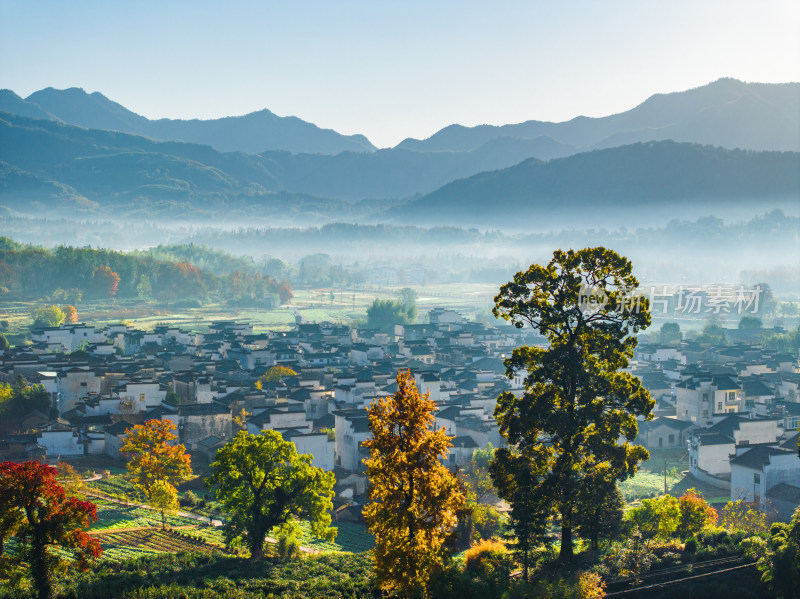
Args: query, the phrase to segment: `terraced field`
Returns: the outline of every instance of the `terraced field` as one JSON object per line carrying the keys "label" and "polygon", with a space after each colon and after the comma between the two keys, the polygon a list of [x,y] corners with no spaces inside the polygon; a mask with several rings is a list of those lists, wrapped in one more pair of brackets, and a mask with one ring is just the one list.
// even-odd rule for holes
{"label": "terraced field", "polygon": [[189,532],[170,530],[150,529],[124,530],[119,531],[111,529],[107,532],[96,533],[94,536],[98,539],[104,551],[102,559],[112,561],[135,558],[145,555],[151,555],[167,553],[189,552],[207,555],[224,552],[222,548],[194,536]]}
{"label": "terraced field", "polygon": [[[160,513],[154,510],[132,505],[128,506],[96,498],[92,497],[88,498],[97,505],[98,522],[93,525],[90,530],[94,532],[102,530],[141,527],[161,526]],[[198,524],[196,520],[173,514],[166,514],[166,524],[171,527],[193,525]]]}

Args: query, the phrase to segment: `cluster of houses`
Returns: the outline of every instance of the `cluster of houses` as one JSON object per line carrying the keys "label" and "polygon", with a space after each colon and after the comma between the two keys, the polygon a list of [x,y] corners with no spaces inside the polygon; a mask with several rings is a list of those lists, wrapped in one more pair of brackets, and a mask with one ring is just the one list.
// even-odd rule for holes
{"label": "cluster of houses", "polygon": [[[298,324],[290,331],[255,334],[249,324],[231,321],[212,322],[207,333],[195,333],[163,325],[146,332],[121,324],[98,329],[84,324],[34,330],[31,343],[0,352],[0,380],[13,383],[20,375],[30,383],[40,384],[52,395],[52,413],[30,412],[21,421],[22,434],[7,435],[0,443],[0,459],[58,459],[97,454],[118,458],[127,431],[135,424],[155,418],[175,422],[179,439],[195,456],[209,458],[238,431],[276,430],[300,452],[313,455],[313,465],[337,472],[337,480],[355,495],[364,493],[362,442],[369,436],[365,407],[376,397],[394,394],[398,369],[410,369],[421,392],[428,392],[438,406],[436,421],[455,437],[450,459],[453,466],[467,463],[475,448],[502,443],[493,415],[495,399],[504,390],[519,388],[521,381],[506,378],[503,360],[515,347],[537,341],[529,332],[468,321],[452,310],[432,309],[425,324],[398,325],[390,332],[331,324]],[[290,367],[296,374],[271,383],[261,379],[275,366]]]}
{"label": "cluster of houses", "polygon": [[680,448],[688,452],[690,473],[698,479],[730,493],[730,499],[758,503],[766,511],[781,520],[787,520],[800,503],[800,458],[798,454],[798,427],[800,423],[800,373],[797,356],[769,350],[751,341],[742,341],[733,345],[717,346],[688,342],[668,346],[640,344],[631,371],[638,375],[656,400],[654,420],[640,423],[638,442],[649,449]]}
{"label": "cluster of houses", "polygon": [[[352,498],[365,493],[363,444],[369,435],[366,407],[374,398],[394,394],[398,369],[409,369],[419,389],[437,403],[436,424],[454,437],[449,459],[451,467],[465,465],[476,448],[504,444],[492,414],[499,393],[522,390],[522,378],[507,379],[503,360],[516,347],[544,342],[529,330],[468,321],[452,310],[433,309],[424,324],[396,325],[391,332],[327,323],[298,323],[291,331],[255,333],[249,324],[235,321],[211,322],[208,332],[197,333],[163,325],[146,332],[121,324],[98,329],[83,324],[35,330],[32,343],[0,352],[0,381],[12,382],[20,376],[45,388],[52,396],[51,413],[31,412],[21,420],[22,434],[7,435],[0,443],[0,459],[59,459],[99,453],[119,459],[119,450],[131,425],[155,418],[175,422],[180,441],[197,457],[210,458],[241,429],[254,433],[275,429],[300,452],[313,455],[313,465],[336,472],[341,495]],[[800,422],[800,374],[797,357],[768,350],[744,339],[734,345],[718,346],[688,342],[671,345],[640,344],[630,368],[656,400],[653,420],[640,422],[638,442],[651,450],[677,448],[687,453],[691,475],[730,493],[731,499],[754,501],[785,519],[800,503],[800,464],[797,429]],[[271,382],[259,382],[275,365],[291,368],[296,374]]]}

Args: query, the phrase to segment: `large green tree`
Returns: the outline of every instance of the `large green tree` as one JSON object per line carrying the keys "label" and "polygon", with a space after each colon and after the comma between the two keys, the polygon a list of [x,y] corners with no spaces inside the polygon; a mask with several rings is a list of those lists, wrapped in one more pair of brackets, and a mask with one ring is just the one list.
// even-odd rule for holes
{"label": "large green tree", "polygon": [[[628,365],[637,342],[633,335],[651,324],[648,299],[632,294],[638,285],[630,261],[608,249],[599,247],[573,251],[556,251],[548,265],[534,264],[499,289],[493,313],[518,327],[531,326],[548,341],[546,347],[519,347],[505,363],[508,377],[525,372],[522,395],[504,391],[498,398],[495,414],[502,435],[524,456],[529,456],[530,467],[522,469],[539,475],[535,496],[558,512],[561,529],[560,559],[567,561],[573,557],[573,536],[575,508],[582,487],[593,484],[589,474],[603,467],[611,480],[621,480],[635,473],[638,463],[649,457],[645,448],[631,444],[638,431],[636,416],[650,418],[654,402],[637,377],[623,371]],[[514,484],[509,484],[503,497],[512,502]],[[515,483],[515,469],[507,469]]]}
{"label": "large green tree", "polygon": [[263,556],[264,541],[268,533],[277,527],[290,526],[299,519],[309,520],[313,534],[320,538],[333,540],[337,529],[330,527],[334,480],[334,474],[311,465],[312,455],[298,454],[294,444],[283,439],[279,432],[268,430],[255,435],[242,431],[217,452],[215,460],[211,465],[212,475],[206,481],[207,485],[214,488],[217,499],[229,514],[226,533],[229,540],[241,538],[249,545],[252,560],[260,560]]}

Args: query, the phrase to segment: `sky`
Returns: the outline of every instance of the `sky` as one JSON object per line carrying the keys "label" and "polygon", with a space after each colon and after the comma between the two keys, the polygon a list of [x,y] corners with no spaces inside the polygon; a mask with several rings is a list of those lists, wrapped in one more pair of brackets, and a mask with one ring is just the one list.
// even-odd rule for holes
{"label": "sky", "polygon": [[40,89],[77,87],[98,92],[148,118],[213,118],[244,114],[265,108],[281,116],[292,115],[344,134],[364,133],[378,147],[394,146],[406,137],[425,138],[451,123],[466,125],[513,123],[532,120],[564,121],[579,115],[602,116],[628,110],[653,94],[685,90],[726,76],[753,82],[800,81],[800,3],[795,0],[675,0],[451,1],[446,0],[356,1],[137,0],[0,0],[0,85],[24,97]]}

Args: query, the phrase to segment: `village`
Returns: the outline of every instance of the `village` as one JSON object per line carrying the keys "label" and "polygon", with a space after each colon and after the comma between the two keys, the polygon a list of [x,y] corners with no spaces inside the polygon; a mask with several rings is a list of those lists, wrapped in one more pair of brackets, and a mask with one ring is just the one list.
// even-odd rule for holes
{"label": "village", "polygon": [[[0,381],[11,383],[22,377],[30,384],[41,384],[52,398],[52,412],[33,411],[20,420],[20,432],[0,439],[0,460],[59,462],[91,455],[123,461],[119,451],[129,428],[150,419],[168,419],[176,425],[180,441],[191,453],[194,461],[209,461],[241,429],[254,433],[275,429],[300,452],[313,455],[313,465],[336,473],[337,510],[357,518],[368,486],[362,461],[368,455],[362,444],[370,436],[366,407],[375,398],[394,394],[398,370],[410,370],[419,389],[437,403],[436,425],[453,437],[447,465],[455,470],[468,464],[475,449],[505,444],[493,416],[497,396],[504,391],[523,392],[522,375],[508,379],[503,361],[517,347],[545,342],[530,330],[466,320],[456,311],[440,308],[429,311],[426,324],[396,324],[390,332],[336,324],[298,322],[291,331],[255,333],[250,323],[216,320],[202,334],[164,325],[145,332],[120,323],[100,329],[84,324],[32,330],[32,343],[7,349],[0,357]],[[764,348],[746,334],[733,335],[733,344],[723,345],[685,341],[673,344],[640,343],[630,368],[656,401],[652,421],[640,421],[637,442],[652,451],[672,449],[688,451],[688,475],[736,501],[756,502],[773,520],[787,520],[800,503],[800,459],[797,452],[800,417],[800,374],[797,357]],[[266,376],[280,366],[283,377]]]}

